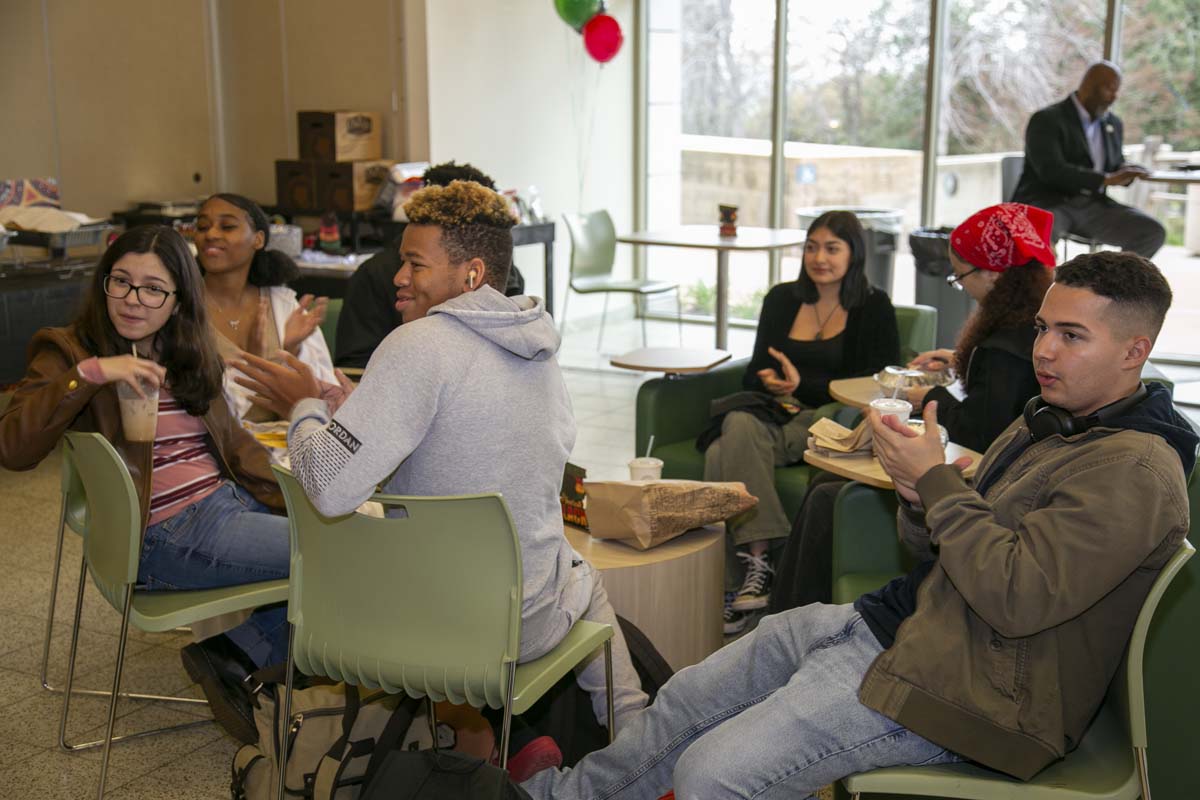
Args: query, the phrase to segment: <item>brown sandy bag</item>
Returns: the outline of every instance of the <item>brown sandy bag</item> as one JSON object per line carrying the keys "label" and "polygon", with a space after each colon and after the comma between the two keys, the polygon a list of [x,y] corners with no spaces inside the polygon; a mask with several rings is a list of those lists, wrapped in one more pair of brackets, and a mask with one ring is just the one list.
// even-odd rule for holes
{"label": "brown sandy bag", "polygon": [[645,550],[675,538],[688,530],[712,523],[723,521],[756,505],[758,501],[741,482],[709,482],[686,480],[663,479],[650,481],[584,481],[587,494],[587,513],[590,534],[596,538],[620,540],[636,548]]}

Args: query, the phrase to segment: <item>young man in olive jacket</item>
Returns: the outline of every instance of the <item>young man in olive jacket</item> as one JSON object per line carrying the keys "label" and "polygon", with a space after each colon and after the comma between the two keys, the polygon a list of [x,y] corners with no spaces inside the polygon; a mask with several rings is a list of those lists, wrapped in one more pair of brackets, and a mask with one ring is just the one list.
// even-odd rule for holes
{"label": "young man in olive jacket", "polygon": [[1131,253],[1086,254],[1061,267],[1039,313],[1033,363],[1042,392],[985,453],[973,484],[961,476],[962,463],[947,464],[934,424],[936,409],[926,408],[928,436],[870,412],[877,450],[901,497],[900,534],[921,562],[912,572],[846,606],[811,605],[763,619],[756,630],[667,682],[651,707],[620,732],[614,744],[585,758],[572,770],[546,770],[523,785],[537,798],[656,798],[672,787],[678,800],[803,797],[846,775],[884,766],[938,763],[968,758],[1025,780],[1077,745],[1115,673],[1143,600],[1159,571],[1178,547],[1189,526],[1185,476],[1194,466],[1197,438],[1160,385],[1143,390],[1139,375],[1170,304],[1171,290],[1152,263]]}

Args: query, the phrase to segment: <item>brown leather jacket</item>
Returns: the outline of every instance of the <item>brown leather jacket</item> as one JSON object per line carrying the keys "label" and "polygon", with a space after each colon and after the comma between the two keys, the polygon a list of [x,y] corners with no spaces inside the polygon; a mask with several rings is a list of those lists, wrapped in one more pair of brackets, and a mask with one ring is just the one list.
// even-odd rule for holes
{"label": "brown leather jacket", "polygon": [[[45,328],[37,332],[29,345],[27,374],[17,386],[10,404],[0,416],[0,465],[11,470],[32,469],[52,451],[66,430],[98,432],[111,442],[129,469],[140,500],[143,522],[148,521],[151,484],[152,444],[148,442],[128,442],[124,436],[115,386],[90,384],[80,376],[77,365],[91,356],[70,328]],[[233,418],[222,395],[212,400],[203,419],[222,473],[250,491],[259,501],[281,512],[286,507],[271,471],[266,450]]]}
{"label": "brown leather jacket", "polygon": [[[876,658],[859,689],[860,702],[932,741],[987,766],[1026,780],[1077,746],[1118,667],[1143,602],[1160,570],[1179,547],[1189,525],[1188,497],[1180,456],[1160,435],[1099,427],[1071,437],[1053,436],[1028,446],[980,496],[951,465],[932,468],[916,485],[926,511],[920,513],[901,503],[899,537],[920,557],[938,561],[918,589],[916,611],[899,626],[894,645]],[[976,476],[984,476],[1005,452],[1030,440],[1022,418],[1017,420],[997,439],[982,460]]]}

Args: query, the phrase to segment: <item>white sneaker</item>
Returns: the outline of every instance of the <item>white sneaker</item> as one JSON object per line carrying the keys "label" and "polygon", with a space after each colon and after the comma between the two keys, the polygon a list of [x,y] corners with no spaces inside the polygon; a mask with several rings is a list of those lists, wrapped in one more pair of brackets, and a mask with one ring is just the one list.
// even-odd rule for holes
{"label": "white sneaker", "polygon": [[770,566],[767,554],[756,556],[746,552],[737,552],[737,557],[743,561],[746,570],[743,584],[730,606],[733,611],[751,611],[764,608],[768,605],[771,585],[774,569]]}

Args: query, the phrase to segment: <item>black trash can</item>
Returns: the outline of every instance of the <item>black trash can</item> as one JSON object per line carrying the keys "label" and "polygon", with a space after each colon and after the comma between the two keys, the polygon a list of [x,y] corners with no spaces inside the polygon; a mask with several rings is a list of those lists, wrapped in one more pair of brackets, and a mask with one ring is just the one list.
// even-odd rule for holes
{"label": "black trash can", "polygon": [[813,221],[823,213],[833,210],[846,210],[855,213],[864,227],[866,236],[866,259],[865,268],[869,283],[892,294],[894,265],[898,236],[901,229],[903,210],[895,209],[843,206],[797,208],[796,213],[799,227],[807,229]]}
{"label": "black trash can", "polygon": [[966,319],[976,305],[970,295],[948,284],[946,278],[952,274],[952,267],[948,255],[949,236],[953,229],[948,228],[917,228],[909,234],[909,246],[914,259],[916,272],[915,299],[917,303],[935,307],[938,311],[936,342],[938,347],[953,348]]}

